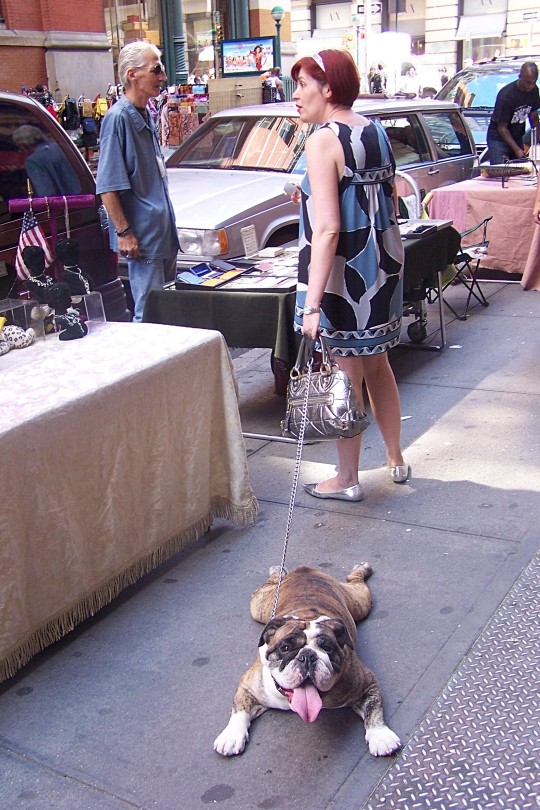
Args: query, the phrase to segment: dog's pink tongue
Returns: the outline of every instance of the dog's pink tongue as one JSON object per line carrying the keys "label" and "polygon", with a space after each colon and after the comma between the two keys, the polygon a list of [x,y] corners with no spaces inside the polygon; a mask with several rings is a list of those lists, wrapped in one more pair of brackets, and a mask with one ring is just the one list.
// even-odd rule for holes
{"label": "dog's pink tongue", "polygon": [[290,701],[290,705],[292,710],[299,714],[302,719],[306,722],[314,722],[316,719],[322,707],[322,701],[318,691],[310,682],[306,682],[305,684],[293,690],[293,694]]}

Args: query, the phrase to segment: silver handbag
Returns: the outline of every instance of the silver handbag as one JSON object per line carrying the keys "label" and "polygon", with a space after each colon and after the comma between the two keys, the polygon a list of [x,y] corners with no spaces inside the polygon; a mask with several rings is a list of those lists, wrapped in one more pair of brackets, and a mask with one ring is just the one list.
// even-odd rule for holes
{"label": "silver handbag", "polygon": [[[307,414],[303,439],[332,440],[338,438],[350,438],[363,432],[370,424],[366,414],[361,411],[356,393],[348,375],[338,367],[324,338],[319,336],[322,358],[320,371],[312,371],[314,342],[303,336],[295,365],[291,371],[287,392],[287,406],[285,418],[280,422],[283,437],[298,439],[305,407]],[[308,388],[307,405],[304,404]]]}

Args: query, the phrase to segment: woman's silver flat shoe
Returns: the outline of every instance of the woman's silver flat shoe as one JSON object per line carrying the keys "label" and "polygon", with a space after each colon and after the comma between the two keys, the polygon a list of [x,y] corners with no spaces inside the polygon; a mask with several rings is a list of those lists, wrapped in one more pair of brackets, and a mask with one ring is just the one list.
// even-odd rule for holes
{"label": "woman's silver flat shoe", "polygon": [[303,487],[308,494],[314,497],[322,499],[334,499],[346,501],[361,501],[363,498],[363,491],[361,485],[359,484],[343,489],[332,492],[321,492],[316,490],[317,483],[312,483],[308,484],[304,484]]}
{"label": "woman's silver flat shoe", "polygon": [[389,467],[390,475],[393,482],[398,484],[405,483],[408,479],[411,473],[411,469],[409,465],[398,465],[400,466]]}

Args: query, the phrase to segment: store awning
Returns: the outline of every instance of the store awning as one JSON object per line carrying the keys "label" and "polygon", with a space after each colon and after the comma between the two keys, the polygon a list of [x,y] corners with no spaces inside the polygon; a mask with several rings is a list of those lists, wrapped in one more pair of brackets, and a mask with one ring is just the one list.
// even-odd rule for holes
{"label": "store awning", "polygon": [[459,22],[455,37],[456,40],[487,38],[490,37],[501,37],[506,25],[506,13],[491,13],[483,15],[461,16]]}

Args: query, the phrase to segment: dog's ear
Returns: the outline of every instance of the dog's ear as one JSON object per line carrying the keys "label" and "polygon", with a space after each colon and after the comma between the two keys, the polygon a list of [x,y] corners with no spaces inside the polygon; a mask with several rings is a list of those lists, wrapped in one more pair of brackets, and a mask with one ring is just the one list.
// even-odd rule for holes
{"label": "dog's ear", "polygon": [[324,620],[324,625],[330,628],[333,632],[340,647],[347,646],[354,650],[354,642],[349,633],[344,623],[336,619]]}
{"label": "dog's ear", "polygon": [[278,629],[285,624],[286,620],[284,617],[272,619],[267,623],[260,637],[258,647],[265,645],[263,644],[268,644],[270,640],[277,630]]}

